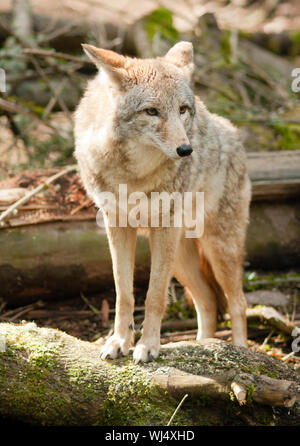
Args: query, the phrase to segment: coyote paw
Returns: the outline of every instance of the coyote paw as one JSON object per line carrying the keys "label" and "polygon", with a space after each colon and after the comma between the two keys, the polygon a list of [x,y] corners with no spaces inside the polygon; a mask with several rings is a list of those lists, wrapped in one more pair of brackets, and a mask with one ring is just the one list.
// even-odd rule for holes
{"label": "coyote paw", "polygon": [[101,359],[115,359],[123,355],[125,356],[129,354],[129,349],[132,345],[132,344],[131,340],[125,339],[120,337],[116,335],[111,335],[113,336],[109,337],[103,347],[102,347],[100,355]]}
{"label": "coyote paw", "polygon": [[159,354],[160,344],[151,342],[140,341],[135,348],[133,354],[133,358],[135,363],[144,362],[149,362],[157,358],[158,358]]}

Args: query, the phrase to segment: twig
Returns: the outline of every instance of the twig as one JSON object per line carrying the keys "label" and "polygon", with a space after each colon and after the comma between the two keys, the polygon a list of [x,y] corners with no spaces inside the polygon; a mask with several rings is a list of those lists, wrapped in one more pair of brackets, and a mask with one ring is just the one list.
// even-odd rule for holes
{"label": "twig", "polygon": [[73,319],[75,318],[80,319],[85,319],[93,316],[90,310],[48,310],[50,309],[44,310],[36,310],[34,309],[29,311],[28,316],[29,319],[47,319],[51,318],[55,319],[55,321],[68,318]]}
{"label": "twig", "polygon": [[13,310],[10,310],[0,316],[0,320],[7,320],[10,322],[12,322],[29,312],[36,308],[36,307],[40,307],[44,306],[44,302],[42,301],[36,301],[38,302],[21,307],[19,307]]}
{"label": "twig", "polygon": [[6,303],[5,301],[1,303],[0,308],[0,315],[6,306],[7,304],[7,301]]}
{"label": "twig", "polygon": [[80,290],[80,296],[82,299],[90,309],[95,315],[99,315],[100,311],[88,301],[88,300]]}
{"label": "twig", "polygon": [[240,57],[243,62],[247,65],[251,67],[253,71],[273,89],[283,98],[288,101],[289,97],[289,96],[287,92],[281,88],[281,86],[272,79],[265,70],[260,67],[253,62],[246,56],[240,53]]}
{"label": "twig", "polygon": [[216,91],[217,92],[221,94],[225,97],[231,101],[236,103],[237,102],[237,98],[236,98],[227,91],[226,91],[220,87],[204,79],[199,77],[200,78],[196,78],[195,81],[198,84],[203,85],[203,86]]}
{"label": "twig", "polygon": [[0,223],[5,221],[4,220],[6,219],[16,210],[21,206],[30,200],[32,197],[48,187],[51,183],[55,182],[56,180],[64,175],[76,170],[77,166],[78,165],[72,165],[70,166],[69,166],[63,170],[50,177],[50,178],[40,185],[32,190],[26,195],[17,201],[12,205],[4,212],[0,215]]}
{"label": "twig", "polygon": [[74,26],[76,26],[77,25],[71,22],[69,23],[67,23],[59,28],[59,29],[53,31],[45,36],[44,35],[43,42],[48,42],[57,38],[64,34],[67,34],[67,32],[71,31]]}
{"label": "twig", "polygon": [[[42,205],[36,204],[34,205],[21,206],[17,209],[24,211],[36,210],[45,209],[47,210],[52,209],[57,209],[57,205]],[[0,206],[0,211],[6,211],[8,208],[8,206]]]}
{"label": "twig", "polygon": [[295,352],[293,351],[281,358],[282,361],[285,361],[289,358],[293,356],[294,356]]}
{"label": "twig", "polygon": [[67,136],[64,131],[62,131],[59,127],[54,124],[53,124],[48,121],[42,119],[37,115],[24,107],[12,101],[10,101],[0,98],[0,108],[10,113],[14,113],[19,114],[26,116],[32,120],[35,120],[40,123],[48,127],[52,130],[56,132],[58,132],[63,136]]}
{"label": "twig", "polygon": [[187,395],[186,393],[178,405],[170,419],[168,423],[167,422],[167,426],[170,426],[172,421],[185,400],[188,396],[188,393]]}
{"label": "twig", "polygon": [[82,64],[91,64],[93,63],[89,60],[82,59],[72,55],[66,54],[61,52],[49,51],[51,50],[35,49],[26,48],[22,50],[24,54],[31,54],[39,56],[48,57],[62,58],[63,59],[75,62],[78,62]]}
{"label": "twig", "polygon": [[84,208],[85,207],[89,207],[94,204],[93,203],[89,198],[85,200],[82,204],[78,206],[70,212],[70,215],[74,215]]}
{"label": "twig", "polygon": [[69,110],[68,109],[63,100],[57,92],[53,87],[48,77],[42,68],[34,57],[35,56],[31,56],[30,59],[37,71],[43,79],[46,84],[58,102],[61,108],[69,120],[71,124],[73,124],[73,120]]}
{"label": "twig", "polygon": [[[39,76],[37,72],[35,71],[29,71],[25,73],[11,74],[7,75],[6,78],[7,82],[16,84],[22,82],[26,80],[30,80],[34,79]],[[52,74],[53,72],[53,68],[49,68],[43,71],[47,72],[45,73],[48,74]]]}
{"label": "twig", "polygon": [[274,333],[274,330],[271,330],[271,331],[268,335],[264,340],[262,344],[261,343],[261,347],[265,346],[268,342]]}
{"label": "twig", "polygon": [[65,78],[60,84],[56,90],[55,94],[51,97],[46,107],[45,108],[43,115],[43,118],[46,118],[51,112],[58,99],[68,80],[68,78]]}
{"label": "twig", "polygon": [[[78,88],[78,83],[74,82],[74,80],[72,76],[74,76],[74,72],[79,68],[82,67],[82,63],[76,63],[67,69],[63,68],[58,65],[52,63],[49,59],[50,58],[45,58],[46,62],[50,63],[50,65],[52,69],[54,68],[58,71],[62,73],[66,76],[62,81],[56,90],[55,95],[51,97],[47,105],[44,110],[43,117],[47,116],[52,110],[54,106],[58,100],[58,98],[62,91],[68,81],[71,82],[76,89]],[[46,73],[46,71],[44,68],[44,73]]]}
{"label": "twig", "polygon": [[274,283],[278,284],[283,283],[299,283],[300,286],[300,281],[299,277],[289,277],[285,278],[275,278],[271,280],[273,281],[261,279],[257,280],[245,281],[245,285],[247,286],[252,285],[273,285]]}

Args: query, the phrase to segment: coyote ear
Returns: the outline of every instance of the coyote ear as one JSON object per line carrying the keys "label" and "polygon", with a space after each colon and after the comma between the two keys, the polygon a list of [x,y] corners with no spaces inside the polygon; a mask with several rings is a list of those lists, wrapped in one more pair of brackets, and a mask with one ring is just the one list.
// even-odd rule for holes
{"label": "coyote ear", "polygon": [[192,74],[194,69],[193,58],[193,47],[192,43],[185,41],[181,41],[173,46],[168,52],[165,56],[167,60],[180,68],[182,68],[189,78],[190,78]]}
{"label": "coyote ear", "polygon": [[126,61],[125,57],[113,51],[104,49],[98,48],[92,45],[86,44],[82,44],[83,49],[88,56],[92,61],[99,68],[103,68],[113,81],[117,82],[119,84],[123,84],[125,81],[127,76],[127,72],[125,68]]}

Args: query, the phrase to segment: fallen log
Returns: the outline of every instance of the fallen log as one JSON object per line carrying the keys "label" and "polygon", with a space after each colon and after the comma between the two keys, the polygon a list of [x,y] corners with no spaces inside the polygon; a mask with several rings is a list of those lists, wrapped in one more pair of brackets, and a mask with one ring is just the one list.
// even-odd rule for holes
{"label": "fallen log", "polygon": [[[98,343],[82,341],[57,330],[37,327],[34,323],[19,325],[1,323],[0,328],[0,416],[33,424],[56,425],[166,425],[184,392],[189,397],[176,416],[176,423],[185,425],[204,424],[197,401],[205,402],[206,411],[213,410],[217,419],[212,424],[236,424],[239,411],[246,417],[250,410],[256,421],[264,416],[265,423],[292,424],[300,419],[300,406],[296,401],[299,390],[299,376],[291,368],[279,361],[263,354],[232,345],[224,341],[212,340],[168,344],[162,347],[160,360],[147,364],[135,365],[130,356],[112,362],[100,360]],[[280,413],[275,415],[272,406],[282,407]],[[271,379],[268,374],[277,377]]]}
{"label": "fallen log", "polygon": [[265,306],[258,306],[254,308],[247,308],[247,321],[251,323],[258,321],[270,326],[276,330],[290,336],[294,330],[295,330],[296,326],[285,318],[277,311],[274,308]]}
{"label": "fallen log", "polygon": [[[253,308],[247,308],[246,312],[247,322],[250,326],[251,325],[259,323],[274,329],[275,331],[283,333],[290,336],[296,328],[296,325],[289,321],[281,314],[276,310],[269,306],[259,305]],[[163,322],[161,328],[161,333],[165,332],[177,330],[192,330],[197,328],[197,318],[192,319],[172,320]],[[228,314],[224,315],[225,319],[229,318]],[[245,293],[246,300],[248,293]]]}

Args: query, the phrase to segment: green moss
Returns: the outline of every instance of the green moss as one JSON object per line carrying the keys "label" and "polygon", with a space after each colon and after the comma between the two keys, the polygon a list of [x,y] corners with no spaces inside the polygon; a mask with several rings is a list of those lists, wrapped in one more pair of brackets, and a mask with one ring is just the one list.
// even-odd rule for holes
{"label": "green moss", "polygon": [[262,425],[269,426],[275,423],[274,422],[274,421],[272,413],[270,408],[265,408],[261,406],[258,408],[260,409],[255,411],[255,418],[256,422]]}
{"label": "green moss", "polygon": [[153,41],[155,35],[158,33],[164,38],[169,41],[173,43],[178,39],[179,33],[173,25],[173,17],[172,12],[165,8],[162,7],[155,10],[146,18],[145,23],[145,28],[148,36],[151,41]]}
{"label": "green moss", "polygon": [[272,126],[275,131],[275,135],[277,139],[278,150],[299,150],[300,144],[300,125],[296,124],[291,124],[282,122],[276,122]]}
{"label": "green moss", "polygon": [[248,405],[252,404],[253,400],[253,396],[252,398],[255,388],[254,384],[250,384],[252,385],[247,386],[247,403]]}
{"label": "green moss", "polygon": [[231,51],[231,45],[230,41],[231,31],[229,30],[224,30],[220,39],[220,43],[221,53],[223,56],[226,63],[230,63]]}
{"label": "green moss", "polygon": [[[151,385],[150,380],[136,365],[131,364],[121,368],[113,368],[113,380],[107,392],[106,400],[101,410],[98,415],[97,425],[120,425],[124,426],[129,425],[144,425],[146,420],[148,425],[165,425],[172,415],[178,403],[171,398],[163,391],[155,385]],[[180,412],[174,421],[174,425],[187,422],[186,415]]]}
{"label": "green moss", "polygon": [[182,320],[187,319],[191,317],[194,317],[193,308],[191,311],[191,309],[188,305],[186,300],[185,298],[183,299],[179,299],[173,302],[169,303],[166,309],[167,318],[164,318],[164,321],[170,319],[178,319]]}
{"label": "green moss", "polygon": [[[100,361],[98,348],[93,344],[76,339],[52,329],[41,329],[32,324],[17,327],[10,324],[0,324],[0,335],[6,334],[7,350],[0,355],[0,375],[6,387],[10,387],[14,398],[13,403],[9,398],[9,393],[2,395],[0,403],[1,413],[6,415],[11,413],[12,407],[15,416],[26,422],[28,413],[28,421],[44,424],[68,425],[85,424],[87,410],[89,424],[102,425],[166,425],[180,401],[174,399],[163,390],[150,382],[154,374],[168,373],[174,367],[187,373],[210,376],[228,370],[244,371],[255,374],[266,374],[273,377],[289,378],[292,373],[282,362],[274,360],[250,351],[237,350],[233,345],[217,341],[211,344],[200,345],[196,343],[176,348],[162,348],[160,360],[148,364],[138,365],[134,364],[130,356],[114,361]],[[254,388],[248,388],[250,406],[240,408],[236,401],[221,401],[204,396],[200,397],[188,397],[174,420],[174,425],[196,425],[243,424],[243,420],[239,420],[239,413],[248,414],[255,420],[257,412],[262,413],[261,418],[268,419],[269,413],[263,414],[260,409],[252,400]],[[1,360],[5,354],[5,364]],[[18,364],[23,364],[19,369]]]}

